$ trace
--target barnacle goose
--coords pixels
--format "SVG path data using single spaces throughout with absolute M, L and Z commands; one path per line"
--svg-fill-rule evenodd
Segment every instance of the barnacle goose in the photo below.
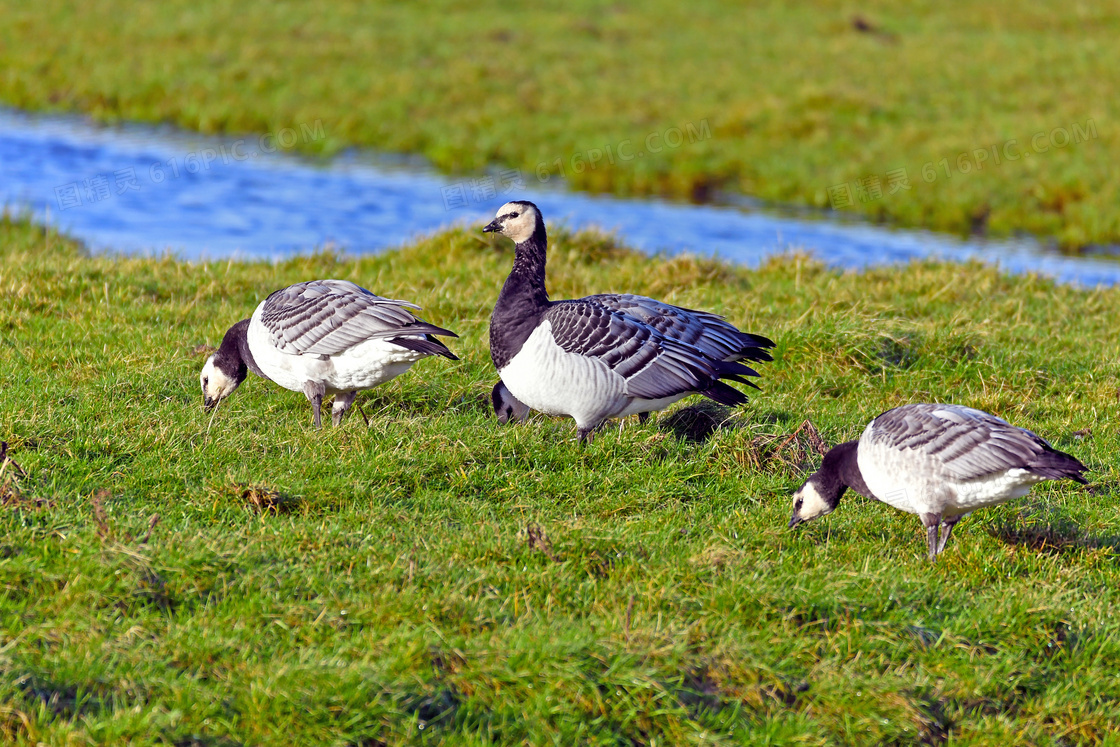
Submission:
M 749 360 L 754 361 L 772 361 L 772 356 L 765 350 L 774 346 L 773 341 L 759 335 L 742 332 L 718 314 L 671 305 L 648 297 L 631 294 L 605 293 L 584 297 L 584 301 L 599 304 L 637 319 L 653 327 L 663 335 L 697 347 L 710 357 L 727 361 Z M 512 395 L 500 380 L 493 388 L 491 397 L 494 410 L 500 423 L 504 424 L 511 420 L 521 421 L 528 417 L 531 410 Z M 665 403 L 659 410 L 692 392 L 682 392 L 678 397 Z M 649 411 L 638 413 L 639 421 L 643 422 L 649 417 Z
M 338 426 L 360 390 L 372 388 L 407 371 L 418 359 L 435 354 L 457 361 L 457 357 L 433 335 L 457 336 L 452 332 L 423 321 L 406 310 L 421 308 L 408 302 L 380 297 L 347 280 L 326 279 L 298 283 L 273 292 L 257 308 L 250 319 L 240 320 L 227 331 L 218 350 L 207 360 L 200 375 L 205 408 L 212 408 L 235 391 L 250 371 L 292 391 L 303 392 L 313 407 L 315 428 L 321 426 L 321 400 L 333 393 L 332 422 Z
M 532 202 L 516 201 L 505 204 L 483 231 L 501 233 L 516 242 L 514 263 L 493 310 L 490 327 L 491 356 L 502 381 L 492 394 L 496 412 L 507 419 L 532 409 L 554 415 L 571 415 L 576 421 L 580 441 L 587 442 L 597 427 L 609 418 L 659 410 L 691 393 L 700 393 L 729 407 L 744 403 L 747 397 L 720 379 L 726 379 L 754 386 L 745 377 L 759 374 L 738 360 L 771 360 L 762 348 L 773 347 L 773 341 L 734 330 L 715 353 L 707 351 L 690 342 L 667 333 L 675 325 L 703 334 L 703 323 L 695 316 L 691 323 L 679 317 L 684 310 L 664 304 L 657 314 L 637 296 L 615 295 L 613 305 L 603 303 L 603 296 L 551 302 L 545 288 L 547 236 L 542 215 Z M 677 319 L 665 309 L 676 309 Z
M 795 493 L 790 528 L 834 511 L 846 488 L 920 517 L 926 529 L 929 556 L 932 561 L 943 550 L 956 523 L 969 512 L 1026 495 L 1032 485 L 1045 480 L 1069 478 L 1083 484 L 1087 482 L 1080 474 L 1088 469 L 1077 458 L 1056 450 L 1034 433 L 979 410 L 953 404 L 911 404 L 895 408 L 876 417 L 867 426 L 858 441 L 843 442 L 826 453 L 821 468 Z

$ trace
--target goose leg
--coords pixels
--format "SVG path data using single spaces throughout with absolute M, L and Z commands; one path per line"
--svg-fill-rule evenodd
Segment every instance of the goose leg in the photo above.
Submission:
M 593 439 L 596 427 L 584 428 L 580 427 L 578 430 L 578 441 L 582 444 L 589 444 Z
M 357 391 L 338 393 L 334 398 L 332 406 L 332 424 L 337 427 L 341 424 L 344 417 L 352 405 L 356 397 Z
M 650 412 L 642 412 L 638 414 L 638 419 L 640 425 L 646 423 L 650 416 Z
M 941 523 L 941 518 L 940 514 L 921 514 L 921 519 L 927 531 L 927 543 L 930 561 L 936 561 L 936 556 L 940 550 L 938 546 L 938 530 Z
M 311 382 L 304 383 L 303 390 L 305 395 L 312 405 L 314 418 L 313 417 L 314 428 L 321 428 L 321 406 L 326 387 L 323 383 Z
M 956 524 L 964 515 L 958 516 L 943 521 L 941 525 L 941 536 L 937 548 L 937 553 L 939 554 L 943 551 Z

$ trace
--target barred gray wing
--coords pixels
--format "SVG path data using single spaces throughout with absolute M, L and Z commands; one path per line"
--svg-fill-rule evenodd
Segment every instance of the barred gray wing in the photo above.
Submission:
M 652 327 L 663 335 L 697 347 L 711 357 L 723 360 L 771 361 L 773 357 L 764 349 L 774 347 L 773 341 L 760 335 L 742 332 L 720 315 L 708 312 L 672 305 L 647 297 L 631 294 L 608 294 L 591 295 L 581 300 L 600 304 L 614 310 L 619 311 Z
M 959 405 L 913 404 L 892 409 L 875 418 L 867 429 L 871 443 L 889 446 L 901 450 L 916 450 L 939 461 L 948 475 L 957 480 L 972 480 L 1013 469 L 1032 469 L 1048 460 L 1047 453 L 1056 453 L 1047 442 L 1032 432 L 1012 425 L 991 414 Z
M 452 332 L 420 320 L 407 310 L 420 308 L 408 302 L 380 297 L 351 282 L 342 280 L 316 280 L 296 284 L 276 291 L 266 299 L 260 320 L 269 332 L 277 348 L 287 353 L 331 355 L 338 354 L 366 340 L 394 338 L 403 335 L 425 335 L 432 334 L 457 336 Z
M 598 359 L 626 380 L 627 392 L 630 396 L 646 399 L 657 399 L 685 392 L 708 390 L 721 378 L 744 381 L 741 377 L 759 375 L 743 364 L 714 359 L 698 348 L 666 337 L 652 327 L 622 313 L 599 304 L 578 300 L 554 303 L 542 317 L 548 321 L 556 344 L 567 352 Z

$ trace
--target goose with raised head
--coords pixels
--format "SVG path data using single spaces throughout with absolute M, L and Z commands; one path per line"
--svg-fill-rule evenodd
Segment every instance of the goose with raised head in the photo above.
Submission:
M 1057 450 L 1039 436 L 988 413 L 961 405 L 924 403 L 899 406 L 878 416 L 867 425 L 859 439 L 837 445 L 825 455 L 822 465 L 794 495 L 790 528 L 833 512 L 847 488 L 919 517 L 927 531 L 927 550 L 932 561 L 943 551 L 956 523 L 972 511 L 1024 496 L 1037 482 L 1068 478 L 1083 484 L 1086 467 L 1073 456 Z
M 515 242 L 515 260 L 492 313 L 490 328 L 491 355 L 501 381 L 491 394 L 499 419 L 523 416 L 531 409 L 553 415 L 569 415 L 576 420 L 580 441 L 588 441 L 598 426 L 610 418 L 659 410 L 689 394 L 698 393 L 731 407 L 746 402 L 746 397 L 724 380 L 754 385 L 746 379 L 759 374 L 740 360 L 770 360 L 764 348 L 774 346 L 769 339 L 735 331 L 708 351 L 694 344 L 705 335 L 702 319 L 717 320 L 718 316 L 682 309 L 638 296 L 611 294 L 551 302 L 545 287 L 547 236 L 542 214 L 532 202 L 516 201 L 505 204 L 483 231 L 500 233 Z M 689 342 L 667 333 L 672 328 L 689 329 L 696 338 Z M 713 340 L 721 335 L 708 333 Z
M 420 309 L 412 303 L 380 297 L 349 281 L 328 279 L 298 283 L 273 292 L 259 305 L 250 318 L 239 321 L 228 330 L 218 350 L 207 359 L 200 376 L 205 408 L 212 408 L 235 391 L 250 371 L 293 391 L 302 392 L 312 404 L 314 427 L 321 426 L 321 406 L 323 398 L 333 393 L 332 422 L 338 426 L 360 390 L 370 389 L 407 371 L 418 360 L 435 354 L 456 361 L 457 357 L 434 335 L 457 337 L 452 332 L 415 317 L 408 309 Z

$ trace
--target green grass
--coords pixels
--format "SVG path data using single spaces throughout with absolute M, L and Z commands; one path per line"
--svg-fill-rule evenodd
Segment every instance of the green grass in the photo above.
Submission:
M 763 367 L 762 391 L 734 413 L 687 400 L 649 423 L 607 427 L 587 449 L 577 446 L 572 421 L 537 416 L 528 424 L 499 428 L 486 406 L 494 375 L 485 344 L 489 309 L 513 256 L 510 244 L 473 232 L 446 232 L 389 253 L 352 260 L 324 253 L 277 264 L 90 257 L 56 234 L 5 218 L 0 234 L 0 435 L 11 449 L 0 487 L 0 743 L 215 745 L 593 744 L 1090 743 L 1119 740 L 1115 663 L 1120 655 L 1120 511 L 1117 507 L 1117 339 L 1112 321 L 1120 290 L 1081 291 L 976 265 L 924 264 L 862 274 L 838 273 L 801 257 L 778 258 L 754 272 L 695 258 L 647 259 L 599 235 L 553 232 L 549 285 L 555 297 L 624 289 L 725 313 L 739 326 L 774 337 L 778 360 Z M 788 531 L 789 496 L 818 460 L 806 418 L 829 444 L 857 436 L 866 420 L 894 404 L 950 400 L 986 409 L 1039 432 L 1092 467 L 1092 486 L 1043 483 L 1028 498 L 966 518 L 936 566 L 928 562 L 917 518 L 849 496 L 831 517 Z M 315 432 L 304 397 L 252 378 L 211 417 L 201 411 L 197 377 L 206 349 L 273 288 L 311 277 L 341 277 L 423 305 L 425 318 L 458 331 L 460 363 L 426 359 L 405 376 L 358 398 L 368 416 Z
M 527 186 L 536 186 L 538 168 L 553 184 L 562 171 L 577 189 L 704 199 L 716 188 L 740 192 L 773 202 L 828 207 L 830 187 L 877 177 L 884 196 L 847 207 L 875 219 L 958 232 L 1034 232 L 1071 247 L 1120 240 L 1120 127 L 1120 44 L 1120 7 L 1109 0 L 1029 4 L 998 0 L 898 4 L 887 2 L 759 3 L 589 2 L 513 7 L 507 2 L 378 3 L 216 2 L 181 0 L 153 3 L 2 0 L 0 32 L 0 101 L 28 109 L 88 112 L 99 120 L 169 122 L 205 132 L 273 132 L 321 123 L 324 137 L 296 144 L 329 152 L 352 145 L 423 155 L 440 169 L 459 174 L 504 167 L 519 168 Z M 686 135 L 681 146 L 648 153 L 644 141 L 652 132 L 656 150 L 675 127 Z M 888 172 L 905 169 L 911 189 L 888 193 Z M 625 140 L 631 160 L 607 159 Z

